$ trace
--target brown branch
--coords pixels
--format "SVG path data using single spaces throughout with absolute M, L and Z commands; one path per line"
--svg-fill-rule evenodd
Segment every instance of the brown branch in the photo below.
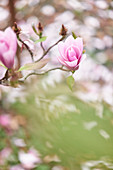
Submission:
M 64 36 L 60 39 L 54 44 L 47 49 L 47 51 L 45 51 L 41 58 L 40 58 L 36 61 L 34 62 L 38 62 L 45 57 L 46 54 L 55 46 L 61 41 L 65 38 Z
M 14 6 L 15 0 L 9 0 L 9 8 L 11 16 L 11 25 L 12 27 L 15 21 L 15 7 Z
M 44 75 L 51 71 L 58 70 L 58 69 L 63 71 L 67 71 L 70 72 L 70 70 L 64 69 L 63 66 L 62 67 L 58 67 L 50 69 L 42 73 L 33 72 L 27 75 L 24 79 L 25 80 L 32 75 Z
M 20 38 L 18 34 L 18 39 L 26 48 L 30 54 L 31 56 L 32 61 L 34 62 L 33 53 L 30 49 L 28 45 L 22 40 Z
M 41 41 L 40 45 L 44 53 L 45 53 L 45 49 Z
M 7 69 L 4 77 L 0 80 L 0 84 L 4 83 L 3 82 L 8 80 L 9 76 L 8 72 L 9 74 L 9 69 Z M 6 82 L 6 84 L 7 84 L 7 83 Z

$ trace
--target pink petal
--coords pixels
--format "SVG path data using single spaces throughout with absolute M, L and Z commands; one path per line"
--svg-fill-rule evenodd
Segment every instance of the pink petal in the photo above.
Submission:
M 74 39 L 72 35 L 71 35 L 65 40 L 65 44 L 67 48 L 68 47 L 70 46 L 74 43 Z
M 81 55 L 83 51 L 83 42 L 82 38 L 79 38 L 79 37 L 75 39 L 73 44 L 79 48 Z
M 19 36 L 21 40 L 22 39 L 24 41 L 28 40 L 29 39 L 30 39 L 29 35 L 27 33 L 23 33 L 22 30 Z
M 86 54 L 83 54 L 80 59 L 79 63 L 82 63 L 85 59 L 86 58 Z
M 0 40 L 3 40 L 5 36 L 3 31 L 0 31 Z
M 59 62 L 63 65 L 66 65 L 64 60 L 63 60 L 61 56 L 58 56 L 57 58 Z
M 12 68 L 14 63 L 14 54 L 15 56 L 14 51 L 11 50 L 3 54 L 3 57 L 1 59 L 2 63 L 8 68 Z
M 77 59 L 76 57 L 76 53 L 72 47 L 69 48 L 71 49 L 67 49 L 66 53 L 67 51 L 67 56 L 69 61 L 73 61 Z
M 71 68 L 73 68 L 77 66 L 78 60 L 76 60 L 71 62 L 65 61 L 67 65 Z
M 20 165 L 15 165 L 11 167 L 10 170 L 26 170 Z
M 66 46 L 65 45 L 63 42 L 60 42 L 58 45 L 58 49 L 60 53 L 60 55 L 65 59 L 63 60 L 68 60 L 67 57 L 65 57 Z
M 4 34 L 5 32 L 5 36 L 7 41 L 10 46 L 10 50 L 11 48 L 16 54 L 17 46 L 17 39 L 16 35 L 13 30 L 9 27 L 5 30 Z
M 78 60 L 81 54 L 80 49 L 76 46 L 72 45 L 74 46 L 72 46 L 74 50 L 76 52 L 76 56 Z
M 4 42 L 0 43 L 0 55 L 1 57 L 3 53 L 7 51 L 8 51 L 8 46 L 6 42 L 5 44 L 5 40 Z
M 65 56 L 66 54 L 69 61 L 73 61 L 77 59 L 79 59 L 80 55 L 80 51 L 78 47 L 73 45 L 68 48 L 67 49 L 65 53 Z M 69 52 L 72 47 L 73 50 L 73 54 L 72 52 L 70 56 L 69 53 Z

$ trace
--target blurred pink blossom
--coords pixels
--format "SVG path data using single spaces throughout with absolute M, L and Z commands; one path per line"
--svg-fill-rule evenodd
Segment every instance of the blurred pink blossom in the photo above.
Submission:
M 7 114 L 3 114 L 1 115 L 0 116 L 0 125 L 4 127 L 8 127 L 10 124 L 11 119 L 9 115 Z
M 14 166 L 13 166 L 9 169 L 12 170 L 26 170 L 20 165 L 16 165 Z
M 0 165 L 3 165 L 5 161 L 6 160 L 7 160 L 11 153 L 11 149 L 9 148 L 4 148 L 0 153 Z
M 35 149 L 30 149 L 26 154 L 24 151 L 20 151 L 19 154 L 19 159 L 22 165 L 25 169 L 31 169 L 36 167 L 36 163 L 37 164 L 41 163 L 41 160 L 38 153 Z
M 65 42 L 61 42 L 58 44 L 58 48 L 60 53 L 60 56 L 58 58 L 59 62 L 63 65 L 70 69 L 71 70 L 77 70 L 79 68 L 79 64 L 80 64 L 84 57 L 84 54 L 82 57 L 83 49 L 83 43 L 82 38 L 77 38 L 75 39 L 70 35 L 66 40 Z
M 23 139 L 19 138 L 14 138 L 13 141 L 14 145 L 18 146 L 19 147 L 25 147 L 26 145 Z
M 21 31 L 21 32 L 19 36 L 22 41 L 24 41 L 25 44 L 27 44 L 31 51 L 36 54 L 37 50 L 37 46 L 36 45 L 30 38 L 30 32 L 26 31 Z M 21 43 L 19 42 L 20 47 L 21 45 Z
M 12 68 L 14 63 L 14 57 L 16 53 L 17 47 L 17 39 L 16 35 L 10 27 L 9 27 L 3 32 L 4 31 L 0 31 L 0 61 L 8 68 Z

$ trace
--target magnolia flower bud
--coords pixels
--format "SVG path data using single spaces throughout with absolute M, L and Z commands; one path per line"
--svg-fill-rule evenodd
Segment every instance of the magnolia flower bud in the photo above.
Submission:
M 66 36 L 67 35 L 67 31 L 68 31 L 66 27 L 62 24 L 62 27 L 60 31 L 59 35 Z
M 0 31 L 0 61 L 8 68 L 12 68 L 14 64 L 14 58 L 16 53 L 17 47 L 17 39 L 16 35 L 10 27 L 9 27 L 3 32 L 4 31 Z
M 66 40 L 65 42 L 60 42 L 58 45 L 59 50 L 60 54 L 60 56 L 58 58 L 59 62 L 63 65 L 65 66 L 72 71 L 74 71 L 78 69 L 80 64 L 84 57 L 85 56 L 81 54 L 83 54 L 83 43 L 82 38 L 79 38 L 79 37 L 75 39 L 71 36 L 69 36 Z

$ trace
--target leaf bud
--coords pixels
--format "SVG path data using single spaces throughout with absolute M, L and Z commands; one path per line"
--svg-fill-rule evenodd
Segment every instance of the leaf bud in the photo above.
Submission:
M 66 27 L 62 24 L 62 27 L 60 31 L 59 35 L 64 36 L 68 35 L 67 34 L 67 30 L 68 31 Z

